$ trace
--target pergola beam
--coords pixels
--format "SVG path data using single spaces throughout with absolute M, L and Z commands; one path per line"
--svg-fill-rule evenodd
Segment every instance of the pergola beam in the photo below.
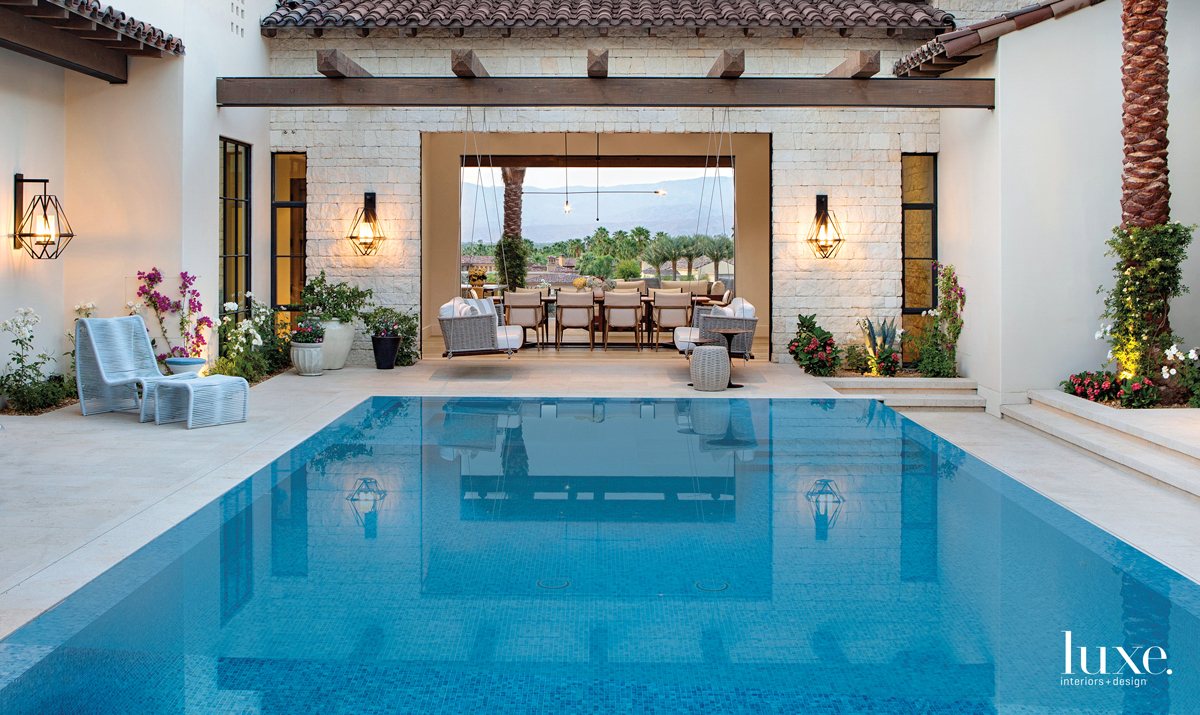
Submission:
M 451 70 L 457 76 L 463 78 L 486 78 L 490 76 L 481 62 L 472 50 L 451 50 Z
M 853 51 L 844 61 L 825 76 L 833 78 L 846 78 L 865 79 L 876 75 L 880 70 L 880 51 Z
M 609 69 L 609 50 L 588 50 L 588 58 L 587 73 L 589 77 L 596 78 L 604 78 L 608 77 Z
M 708 73 L 708 78 L 716 77 L 728 79 L 737 78 L 743 74 L 745 67 L 745 55 L 744 50 L 723 50 Z
M 332 82 L 324 78 L 302 77 L 273 77 L 265 78 L 221 78 L 217 79 L 217 104 L 223 107 L 413 106 L 594 106 L 617 107 L 799 107 L 994 108 L 994 79 L 879 79 L 859 80 L 835 78 L 750 78 L 718 83 L 706 78 L 608 78 L 601 80 L 580 77 L 488 78 L 465 83 L 454 78 L 416 77 L 345 78 Z
M 126 83 L 128 78 L 128 59 L 121 53 L 0 6 L 0 46 L 60 66 L 114 83 Z
M 374 76 L 339 50 L 333 49 L 317 50 L 317 71 L 324 76 L 331 78 L 344 78 L 370 77 Z

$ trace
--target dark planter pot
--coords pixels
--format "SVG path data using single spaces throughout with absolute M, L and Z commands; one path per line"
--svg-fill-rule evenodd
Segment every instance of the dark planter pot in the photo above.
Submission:
M 394 369 L 402 338 L 398 336 L 394 337 L 382 337 L 372 336 L 372 342 L 374 355 L 377 369 Z

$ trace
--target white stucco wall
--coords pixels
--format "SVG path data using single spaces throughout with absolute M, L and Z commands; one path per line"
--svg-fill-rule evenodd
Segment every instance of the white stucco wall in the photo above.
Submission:
M 993 411 L 1003 402 L 1024 402 L 1026 390 L 1054 388 L 1072 372 L 1100 368 L 1106 360 L 1107 344 L 1094 339 L 1103 305 L 1097 287 L 1111 285 L 1114 259 L 1105 256 L 1105 242 L 1120 219 L 1121 123 L 1121 3 L 1109 2 L 1002 37 L 998 51 L 957 71 L 954 76 L 997 76 L 997 109 L 988 116 L 962 110 L 942 110 L 940 173 L 940 247 L 943 260 L 957 264 L 968 298 L 961 349 L 963 373 L 977 380 Z M 1171 155 L 1174 218 L 1186 222 L 1200 221 L 1196 198 L 1200 189 L 1200 142 L 1191 128 L 1200 117 L 1200 73 L 1196 69 L 1196 50 L 1184 42 L 1176 42 L 1171 56 Z M 1172 325 L 1191 342 L 1200 343 L 1200 295 L 1188 295 L 1173 302 Z M 1172 38 L 1186 38 L 1190 29 L 1200 27 L 1200 6 L 1173 4 L 1167 24 Z M 1200 285 L 1200 260 L 1194 257 L 1185 265 L 1185 283 Z
M 11 235 L 13 231 L 13 174 L 22 173 L 28 178 L 50 179 L 49 192 L 65 199 L 65 155 L 64 69 L 0 48 L 0 203 L 0 225 L 4 226 L 0 263 L 0 321 L 12 318 L 17 307 L 32 307 L 42 320 L 35 330 L 35 348 L 57 356 L 62 352 L 63 314 L 63 274 L 61 262 L 31 259 L 24 249 L 14 251 Z M 7 362 L 12 336 L 4 332 L 0 337 L 0 371 Z M 25 184 L 25 205 L 33 193 L 40 192 L 40 185 Z M 73 221 L 75 216 L 68 203 L 65 208 L 68 219 Z
M 216 319 L 218 308 L 219 138 L 226 137 L 251 144 L 252 212 L 252 288 L 265 298 L 270 289 L 270 150 L 267 110 L 219 111 L 215 103 L 216 76 L 266 74 L 266 42 L 257 31 L 257 18 L 271 9 L 271 0 L 236 2 L 237 26 L 228 5 L 140 0 L 123 8 L 129 14 L 183 37 L 188 50 L 184 57 L 131 60 L 128 85 L 112 85 L 72 72 L 68 78 L 68 172 L 73 204 L 84 222 L 77 231 L 87 238 L 65 255 L 66 277 L 72 293 L 97 303 L 101 317 L 124 314 L 126 301 L 134 299 L 137 271 L 158 267 L 168 277 L 185 270 L 197 276 L 206 315 Z M 164 283 L 163 292 L 178 290 L 177 280 Z M 244 32 L 241 10 L 245 9 L 251 32 Z

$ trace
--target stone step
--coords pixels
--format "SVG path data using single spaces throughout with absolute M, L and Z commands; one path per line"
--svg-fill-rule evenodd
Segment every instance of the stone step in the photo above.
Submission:
M 1053 406 L 1050 401 L 1042 400 L 1026 405 L 1005 405 L 1001 407 L 1002 418 L 1009 419 L 1054 437 L 1085 451 L 1133 470 L 1153 479 L 1200 497 L 1200 460 L 1185 453 Z
M 1156 433 L 1121 419 L 1121 412 L 1056 390 L 1032 390 L 1027 393 L 1033 403 L 1044 405 L 1091 421 L 1140 439 L 1148 441 L 1200 460 L 1200 447 Z
M 823 378 L 824 382 L 844 396 L 879 400 L 889 407 L 899 410 L 984 410 L 987 400 L 977 395 L 977 381 L 964 378 L 926 378 L 842 377 L 838 378 Z

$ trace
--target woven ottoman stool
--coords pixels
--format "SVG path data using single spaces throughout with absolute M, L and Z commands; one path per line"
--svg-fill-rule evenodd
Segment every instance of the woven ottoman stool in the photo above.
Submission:
M 156 399 L 157 403 L 156 424 L 186 421 L 188 429 L 234 423 L 246 421 L 248 410 L 248 383 L 244 378 L 218 375 L 188 380 L 159 382 L 156 388 Z
M 690 370 L 694 389 L 701 391 L 723 391 L 727 389 L 730 371 L 729 358 L 725 348 L 721 346 L 711 345 L 703 345 L 695 348 L 692 354 Z

